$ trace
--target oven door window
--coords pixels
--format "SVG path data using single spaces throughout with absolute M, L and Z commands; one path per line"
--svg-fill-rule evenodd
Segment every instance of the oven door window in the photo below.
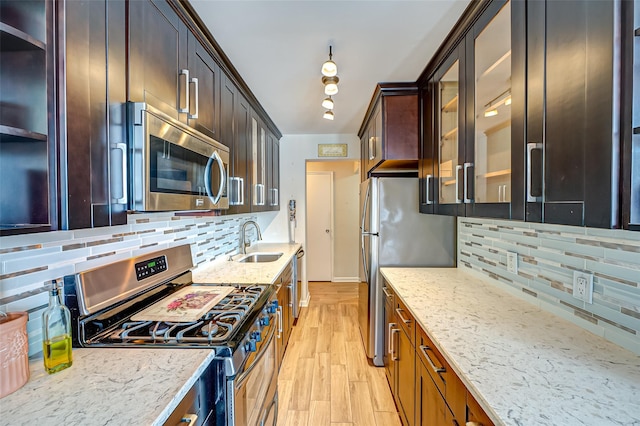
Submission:
M 150 135 L 150 174 L 150 190 L 153 192 L 202 196 L 209 196 L 216 204 L 221 196 L 226 196 L 225 174 L 227 169 L 216 151 L 210 157 L 185 148 L 154 136 Z

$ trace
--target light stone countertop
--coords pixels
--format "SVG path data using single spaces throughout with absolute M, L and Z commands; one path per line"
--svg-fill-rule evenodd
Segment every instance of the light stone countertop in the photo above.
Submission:
M 42 358 L 30 360 L 30 379 L 22 388 L 0 400 L 0 425 L 80 425 L 84 426 L 105 425 L 162 425 L 213 359 L 214 352 L 207 349 L 177 349 L 79 348 L 73 350 L 73 363 L 71 367 L 51 375 L 45 373 Z
M 496 424 L 515 425 L 640 425 L 640 357 L 566 320 L 512 295 L 483 278 L 454 268 L 381 268 L 381 273 L 398 294 L 474 396 Z
M 285 243 L 264 243 L 260 242 L 252 245 L 247 249 L 247 253 L 262 252 L 281 252 L 284 254 L 277 260 L 272 262 L 254 263 L 243 263 L 221 259 L 199 266 L 192 271 L 192 276 L 194 283 L 240 284 L 272 284 L 285 268 L 301 246 L 298 242 L 293 244 Z M 242 256 L 240 255 L 233 255 L 234 260 Z
M 47 424 L 81 425 L 86 426 L 116 424 L 162 425 L 213 359 L 214 351 L 208 349 L 98 348 L 73 348 L 73 367 L 51 375 L 45 373 L 42 358 L 30 360 L 31 379 L 22 388 L 0 400 L 0 425 L 32 425 L 43 421 Z M 247 252 L 283 252 L 282 257 L 274 262 L 256 263 L 243 263 L 221 260 L 202 265 L 193 270 L 193 282 L 198 283 L 217 283 L 221 284 L 242 283 L 272 284 L 302 245 L 298 243 L 258 243 L 250 247 Z

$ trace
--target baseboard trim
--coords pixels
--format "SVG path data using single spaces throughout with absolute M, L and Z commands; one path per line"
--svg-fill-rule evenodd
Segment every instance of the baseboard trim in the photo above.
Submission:
M 333 277 L 331 281 L 332 282 L 338 282 L 336 283 L 343 282 L 348 282 L 352 283 L 355 282 L 360 282 L 360 278 L 358 277 Z
M 307 298 L 306 299 L 302 299 L 301 298 L 299 307 L 308 307 L 309 305 L 310 298 L 310 294 L 307 294 Z

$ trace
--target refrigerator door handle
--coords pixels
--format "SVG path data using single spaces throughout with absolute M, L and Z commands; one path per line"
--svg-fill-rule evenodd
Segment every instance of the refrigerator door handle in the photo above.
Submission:
M 368 285 L 370 281 L 369 278 L 369 273 L 367 263 L 365 248 L 365 244 L 364 240 L 366 235 L 362 233 L 361 238 L 361 243 L 362 259 L 365 276 L 366 281 Z
M 361 222 L 361 229 L 364 233 L 365 232 L 369 231 L 365 228 L 365 221 L 367 214 L 368 208 L 369 208 L 370 186 L 369 184 L 367 187 L 363 204 Z

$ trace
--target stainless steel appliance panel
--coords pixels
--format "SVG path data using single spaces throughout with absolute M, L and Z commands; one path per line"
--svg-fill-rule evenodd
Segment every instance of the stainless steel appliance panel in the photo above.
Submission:
M 131 209 L 139 211 L 196 210 L 227 209 L 229 206 L 228 190 L 229 148 L 144 103 L 130 103 L 129 108 L 131 146 L 132 154 L 129 168 L 131 199 Z
M 360 188 L 361 238 L 361 281 L 359 291 L 359 322 L 366 353 L 376 366 L 383 366 L 384 336 L 384 302 L 382 292 L 382 277 L 379 272 L 379 267 L 390 266 L 417 267 L 454 267 L 456 248 L 456 218 L 447 216 L 425 215 L 419 213 L 418 196 L 418 178 L 382 177 L 373 177 L 362 183 Z

